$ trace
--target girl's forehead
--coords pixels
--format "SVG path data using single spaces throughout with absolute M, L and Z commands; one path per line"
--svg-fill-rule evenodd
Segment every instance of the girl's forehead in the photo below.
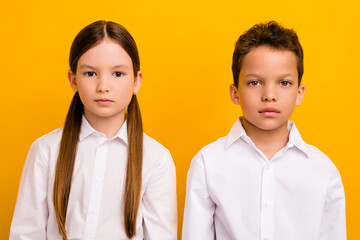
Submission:
M 84 53 L 79 59 L 78 63 L 78 67 L 83 64 L 92 65 L 112 66 L 117 65 L 132 65 L 132 61 L 128 53 L 124 49 L 121 45 L 114 40 L 107 38 L 101 41 L 93 47 Z

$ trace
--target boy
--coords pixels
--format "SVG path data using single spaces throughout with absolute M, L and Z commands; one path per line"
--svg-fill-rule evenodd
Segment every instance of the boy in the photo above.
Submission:
M 324 239 L 346 240 L 345 202 L 343 185 L 338 171 L 330 159 L 316 148 L 305 143 L 302 139 L 294 123 L 288 120 L 296 106 L 302 102 L 305 88 L 301 83 L 303 72 L 303 51 L 296 34 L 293 30 L 284 28 L 275 22 L 256 25 L 239 37 L 234 50 L 232 67 L 234 82 L 230 87 L 230 95 L 234 104 L 241 106 L 243 114 L 235 123 L 228 135 L 203 148 L 193 159 L 188 174 L 186 200 L 182 235 L 184 240 L 216 239 L 263 240 L 310 240 Z

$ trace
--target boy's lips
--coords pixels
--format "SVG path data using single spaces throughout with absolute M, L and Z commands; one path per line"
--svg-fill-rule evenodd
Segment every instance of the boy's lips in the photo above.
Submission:
M 264 108 L 258 111 L 261 114 L 267 117 L 273 117 L 277 116 L 280 112 L 281 111 L 275 108 L 267 107 L 265 108 Z

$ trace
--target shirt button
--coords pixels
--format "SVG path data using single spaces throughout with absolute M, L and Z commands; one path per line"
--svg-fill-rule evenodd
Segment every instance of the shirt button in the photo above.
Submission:
M 263 202 L 263 207 L 265 208 L 269 207 L 269 203 L 266 201 Z
M 101 147 L 97 150 L 100 152 L 102 152 L 104 148 L 102 147 Z
M 265 238 L 262 240 L 270 240 L 270 238 Z
M 268 170 L 270 169 L 270 165 L 266 165 L 265 169 Z M 266 239 L 265 238 L 265 240 L 266 240 Z
M 101 177 L 96 177 L 96 181 L 99 182 L 101 181 Z

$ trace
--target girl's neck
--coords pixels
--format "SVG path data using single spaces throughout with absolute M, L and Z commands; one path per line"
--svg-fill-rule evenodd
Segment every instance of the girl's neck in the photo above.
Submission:
M 251 139 L 259 150 L 261 150 L 267 158 L 269 160 L 280 150 L 285 147 L 288 142 L 289 136 L 289 131 L 287 127 L 287 123 L 283 125 L 276 129 L 270 130 L 264 130 L 259 128 L 255 126 L 249 122 L 244 118 L 242 118 L 241 121 L 246 133 Z
M 117 114 L 116 116 L 108 117 L 103 117 L 95 115 L 90 113 L 85 110 L 84 115 L 87 120 L 93 128 L 97 131 L 106 135 L 107 139 L 109 139 L 115 136 L 123 124 L 125 120 L 125 113 L 121 114 Z

